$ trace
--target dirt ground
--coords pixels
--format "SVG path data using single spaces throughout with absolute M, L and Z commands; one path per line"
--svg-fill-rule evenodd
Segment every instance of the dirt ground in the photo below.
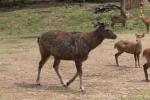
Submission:
M 135 68 L 134 63 L 133 55 L 127 54 L 125 53 L 120 56 L 119 61 L 121 66 L 117 67 L 115 63 L 114 54 L 118 51 L 114 49 L 114 43 L 121 39 L 131 40 L 135 41 L 135 37 L 134 34 L 127 34 L 125 35 L 118 35 L 118 40 L 106 40 L 94 50 L 89 54 L 89 59 L 83 63 L 83 78 L 84 86 L 86 90 L 85 94 L 80 93 L 79 86 L 79 79 L 76 80 L 67 88 L 62 87 L 56 74 L 52 67 L 53 57 L 51 57 L 45 65 L 42 70 L 41 77 L 41 82 L 42 86 L 35 86 L 35 82 L 37 74 L 38 64 L 40 57 L 36 38 L 1 38 L 0 41 L 0 100 L 121 100 L 127 97 L 137 96 L 141 96 L 140 91 L 150 88 L 150 84 L 145 81 L 144 73 L 142 67 L 145 61 L 141 54 L 141 68 Z M 72 77 L 76 73 L 74 62 L 70 61 L 62 61 L 60 65 L 60 71 L 66 81 Z M 150 36 L 146 34 L 146 36 L 143 40 L 143 49 L 149 47 L 150 47 Z M 150 96 L 146 98 L 150 98 Z

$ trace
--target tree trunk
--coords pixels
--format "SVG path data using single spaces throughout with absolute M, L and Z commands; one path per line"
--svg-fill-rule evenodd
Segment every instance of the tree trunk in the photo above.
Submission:
M 121 7 L 122 11 L 126 12 L 124 11 L 126 11 L 125 4 L 126 6 L 125 1 L 127 0 L 121 0 Z
M 0 6 L 2 6 L 2 0 L 0 0 Z

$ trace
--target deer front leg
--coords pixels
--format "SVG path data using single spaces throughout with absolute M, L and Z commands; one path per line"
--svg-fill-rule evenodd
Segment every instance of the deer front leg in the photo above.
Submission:
M 140 68 L 140 62 L 139 57 L 140 59 L 140 54 L 138 53 L 137 55 L 138 65 Z
M 134 53 L 135 65 L 136 68 L 137 66 L 137 57 L 136 53 Z
M 123 27 L 127 28 L 126 25 L 126 18 L 122 23 Z
M 79 76 L 80 84 L 81 93 L 82 92 L 84 92 L 84 89 L 82 79 L 82 62 L 80 61 L 75 61 L 77 72 Z

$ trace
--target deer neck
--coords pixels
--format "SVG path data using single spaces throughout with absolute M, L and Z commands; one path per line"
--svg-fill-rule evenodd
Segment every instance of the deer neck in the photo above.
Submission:
M 141 40 L 137 40 L 137 45 L 141 48 L 142 48 L 142 44 Z
M 135 41 L 139 44 L 141 44 L 141 40 L 139 39 L 138 39 Z
M 101 32 L 100 34 L 97 30 L 91 33 L 92 35 L 90 44 L 90 48 L 93 49 L 97 47 L 97 46 L 103 42 L 104 38 L 101 34 Z

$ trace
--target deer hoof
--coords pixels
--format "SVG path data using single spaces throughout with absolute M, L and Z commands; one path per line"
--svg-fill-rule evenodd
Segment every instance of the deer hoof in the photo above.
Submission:
M 69 86 L 70 84 L 70 82 L 67 82 L 66 85 Z
M 36 84 L 38 86 L 40 86 L 41 85 L 39 81 L 37 81 Z
M 80 89 L 82 93 L 85 93 L 86 92 L 84 88 L 85 87 L 81 87 Z
M 67 84 L 68 83 L 62 83 L 62 86 L 66 88 L 68 87 Z
M 67 88 L 68 86 L 65 84 L 63 84 L 63 87 Z
M 81 93 L 85 94 L 87 92 L 83 89 L 81 89 Z

